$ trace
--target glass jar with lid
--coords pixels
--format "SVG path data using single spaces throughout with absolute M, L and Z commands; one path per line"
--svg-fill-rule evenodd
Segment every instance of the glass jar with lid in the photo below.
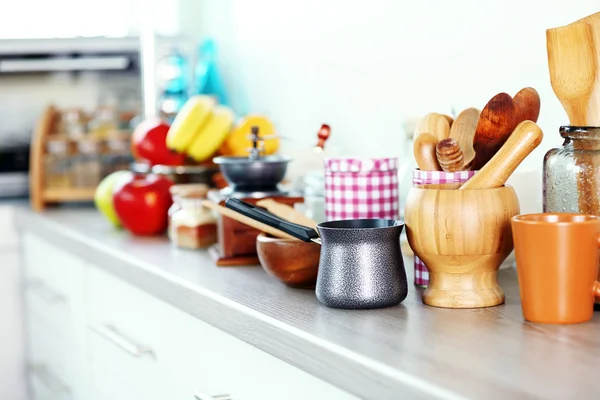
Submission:
M 50 139 L 46 145 L 46 154 L 44 162 L 45 186 L 49 188 L 64 188 L 72 186 L 71 156 L 69 149 L 69 142 L 65 139 Z
M 544 157 L 543 170 L 543 212 L 571 212 L 600 215 L 600 127 L 572 126 L 561 126 L 560 135 L 565 139 L 561 147 L 548 151 Z
M 208 186 L 204 185 L 191 184 L 189 185 L 174 185 L 180 188 L 171 191 L 173 198 L 175 207 L 169 210 L 169 236 L 173 244 L 179 247 L 193 249 L 198 249 L 207 247 L 217 242 L 217 220 L 211 210 L 202 206 L 202 201 L 205 199 L 208 192 Z

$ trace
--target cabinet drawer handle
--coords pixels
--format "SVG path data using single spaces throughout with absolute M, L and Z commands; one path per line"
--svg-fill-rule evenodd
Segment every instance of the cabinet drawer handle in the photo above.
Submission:
M 28 370 L 29 368 L 29 374 L 33 377 L 37 377 L 40 381 L 48 390 L 57 395 L 61 394 L 65 394 L 70 392 L 68 385 L 61 380 L 53 373 L 43 364 L 30 364 Z
M 51 305 L 64 302 L 66 297 L 52 289 L 44 282 L 40 279 L 34 279 L 27 284 L 27 288 L 34 291 L 39 297 L 47 303 Z
M 222 394 L 213 396 L 200 392 L 196 392 L 193 397 L 197 400 L 232 400 L 231 396 L 226 394 Z
M 104 325 L 90 327 L 91 329 L 101 336 L 132 356 L 138 358 L 147 355 L 154 359 L 156 358 L 152 349 L 147 346 L 138 344 L 138 343 L 120 332 L 116 327 L 110 324 L 102 324 Z

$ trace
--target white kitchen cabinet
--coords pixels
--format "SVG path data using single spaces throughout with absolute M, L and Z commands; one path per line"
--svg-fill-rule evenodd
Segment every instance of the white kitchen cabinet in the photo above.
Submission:
M 27 308 L 29 382 L 33 400 L 129 400 L 133 399 L 156 400 L 232 399 L 237 400 L 315 400 L 324 399 L 351 400 L 355 397 L 200 320 L 108 273 L 104 269 L 51 244 L 37 236 L 25 232 L 23 239 L 26 284 L 24 290 Z
M 86 400 L 86 325 L 84 261 L 36 236 L 25 232 L 22 238 L 22 247 L 24 266 L 24 283 L 23 287 L 26 307 L 27 343 L 27 359 L 30 389 L 35 400 L 46 398 L 71 398 L 75 400 Z
M 24 343 L 23 338 L 23 304 L 21 294 L 21 282 L 20 257 L 18 246 L 18 237 L 14 223 L 15 206 L 10 204 L 0 204 L 0 319 L 1 323 L 0 336 L 0 400 L 26 400 Z
M 137 391 L 146 390 L 143 399 L 165 399 L 168 393 L 169 399 L 193 400 L 195 393 L 201 400 L 203 396 L 230 395 L 233 400 L 288 400 L 325 399 L 348 400 L 356 398 L 331 385 L 167 304 L 96 267 L 88 271 L 90 297 L 90 327 L 107 345 L 95 344 L 91 356 L 95 362 L 101 362 L 114 366 L 116 373 L 129 383 L 131 388 Z

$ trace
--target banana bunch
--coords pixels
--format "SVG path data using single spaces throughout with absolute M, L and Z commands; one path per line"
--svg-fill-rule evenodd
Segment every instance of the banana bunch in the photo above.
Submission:
M 169 149 L 179 153 L 186 154 L 197 162 L 203 162 L 210 158 L 221 146 L 231 131 L 235 118 L 233 110 L 229 107 L 217 105 L 213 97 L 201 95 L 191 97 L 180 110 L 167 133 L 166 144 Z
M 235 116 L 231 108 L 217 104 L 213 97 L 204 95 L 196 95 L 189 98 L 177 115 L 167 133 L 166 142 L 167 148 L 181 154 L 185 154 L 199 163 L 206 161 L 218 152 L 223 155 L 244 156 L 248 154 L 248 149 L 252 145 L 249 136 L 252 126 L 258 126 L 260 136 L 269 136 L 275 134 L 275 128 L 271 121 L 262 115 L 248 115 L 244 117 L 234 126 Z M 265 140 L 265 154 L 273 154 L 279 149 L 279 139 Z

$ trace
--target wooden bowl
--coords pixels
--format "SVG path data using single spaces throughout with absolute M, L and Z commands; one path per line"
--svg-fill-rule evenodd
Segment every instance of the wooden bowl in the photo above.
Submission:
M 428 266 L 430 279 L 429 285 L 423 295 L 423 302 L 428 305 L 447 308 L 473 308 L 493 306 L 504 303 L 504 294 L 497 281 L 498 268 L 513 249 L 513 244 L 510 219 L 519 213 L 519 203 L 516 193 L 512 187 L 504 186 L 499 188 L 475 190 L 447 190 L 435 188 L 412 188 L 407 198 L 405 217 L 407 237 L 412 250 Z
M 256 246 L 258 257 L 261 265 L 266 272 L 275 277 L 289 287 L 298 288 L 314 289 L 317 277 L 321 246 L 312 242 L 306 242 L 295 239 L 285 239 L 275 238 L 263 233 L 257 236 Z

